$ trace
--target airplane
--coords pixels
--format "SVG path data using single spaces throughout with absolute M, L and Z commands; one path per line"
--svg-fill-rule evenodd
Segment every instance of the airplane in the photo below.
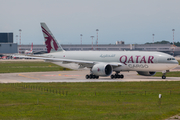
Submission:
M 23 52 L 27 55 L 28 54 L 32 54 L 33 52 L 33 44 L 32 42 L 31 48 L 30 52 L 29 50 L 25 50 L 25 52 Z
M 122 78 L 124 78 L 124 75 L 119 73 L 122 72 L 137 71 L 138 74 L 144 76 L 151 76 L 155 75 L 158 71 L 162 72 L 162 79 L 166 79 L 166 73 L 171 71 L 169 70 L 172 69 L 178 66 L 178 61 L 173 57 L 167 54 L 159 52 L 137 51 L 65 51 L 57 41 L 50 30 L 45 23 L 41 23 L 41 27 L 43 34 L 47 50 L 48 53 L 36 56 L 28 56 L 32 58 L 42 59 L 46 61 L 49 61 L 56 64 L 61 66 L 66 67 L 73 69 L 77 68 L 78 69 L 89 68 L 90 70 L 90 74 L 85 75 L 86 80 L 87 79 L 98 79 L 100 75 L 101 76 L 106 76 L 106 77 L 110 76 L 111 79 Z M 115 74 L 112 73 L 115 72 Z

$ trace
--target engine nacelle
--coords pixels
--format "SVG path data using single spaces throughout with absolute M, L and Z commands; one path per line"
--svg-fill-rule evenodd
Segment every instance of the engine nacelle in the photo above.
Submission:
M 156 74 L 156 72 L 143 71 L 137 71 L 138 74 L 144 76 L 152 76 Z
M 92 71 L 92 74 L 99 76 L 108 76 L 112 74 L 113 69 L 111 65 L 102 63 L 100 63 L 95 65 L 94 65 L 91 71 Z

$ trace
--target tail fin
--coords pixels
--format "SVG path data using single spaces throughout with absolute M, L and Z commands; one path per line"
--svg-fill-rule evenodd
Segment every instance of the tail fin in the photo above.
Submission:
M 52 52 L 61 51 L 65 51 L 63 49 L 59 44 L 49 29 L 45 23 L 41 23 L 41 26 L 44 38 L 47 50 L 48 53 Z

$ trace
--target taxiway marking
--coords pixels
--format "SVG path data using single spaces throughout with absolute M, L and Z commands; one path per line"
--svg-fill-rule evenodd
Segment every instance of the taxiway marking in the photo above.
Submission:
M 30 77 L 25 75 L 19 74 L 18 73 L 19 76 L 28 78 L 33 79 L 39 80 L 39 78 Z
M 78 77 L 82 75 L 71 75 L 63 74 L 65 75 L 59 74 L 57 75 L 41 75 L 44 76 L 59 76 L 72 77 Z

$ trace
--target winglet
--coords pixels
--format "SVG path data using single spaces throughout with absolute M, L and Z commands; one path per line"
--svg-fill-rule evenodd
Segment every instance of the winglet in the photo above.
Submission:
M 45 23 L 41 23 L 41 26 L 44 38 L 47 50 L 48 53 L 59 51 L 65 51 L 63 49 L 59 44 L 49 29 Z

